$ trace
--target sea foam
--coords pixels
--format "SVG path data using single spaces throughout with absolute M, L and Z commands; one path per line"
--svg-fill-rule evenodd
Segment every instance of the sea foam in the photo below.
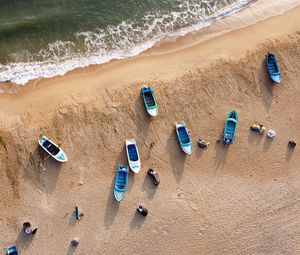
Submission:
M 116 26 L 109 26 L 104 29 L 100 29 L 93 31 L 79 32 L 75 34 L 76 41 L 58 41 L 49 44 L 47 48 L 41 50 L 36 53 L 25 51 L 15 53 L 10 56 L 13 61 L 7 64 L 0 64 L 0 82 L 11 81 L 17 84 L 25 84 L 30 80 L 42 77 L 48 78 L 59 75 L 63 75 L 69 71 L 79 67 L 83 67 L 94 64 L 100 64 L 108 62 L 114 59 L 122 59 L 137 55 L 153 46 L 157 42 L 166 37 L 184 35 L 192 31 L 196 31 L 208 26 L 213 22 L 222 18 L 233 14 L 244 8 L 255 0 L 242 0 L 229 4 L 224 0 L 222 8 L 215 4 L 214 5 L 194 3 L 185 1 L 180 4 L 179 10 L 168 13 L 149 13 L 140 20 L 130 20 L 124 21 Z

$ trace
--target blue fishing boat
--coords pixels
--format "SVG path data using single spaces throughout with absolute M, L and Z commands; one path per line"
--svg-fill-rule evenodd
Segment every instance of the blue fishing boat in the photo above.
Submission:
M 192 154 L 192 142 L 189 134 L 185 123 L 184 121 L 180 121 L 175 123 L 176 132 L 178 137 L 179 143 L 183 151 L 187 154 Z
M 19 255 L 19 251 L 18 253 L 16 246 L 11 246 L 13 247 L 7 248 L 7 255 Z
M 117 201 L 119 202 L 123 199 L 124 199 L 126 193 L 128 181 L 128 176 L 129 170 L 128 166 L 123 166 L 119 165 L 118 168 L 114 189 L 114 195 Z
M 127 139 L 125 144 L 126 148 L 127 157 L 130 169 L 135 173 L 139 173 L 141 166 L 140 158 L 138 150 L 135 139 Z
M 225 126 L 224 131 L 223 142 L 226 144 L 233 144 L 235 138 L 238 121 L 238 113 L 234 110 L 232 110 L 228 115 L 227 117 Z
M 141 90 L 141 92 L 143 99 L 146 110 L 150 116 L 154 117 L 157 116 L 158 112 L 158 108 L 154 94 L 154 93 L 151 87 L 149 86 L 147 87 L 143 87 Z
M 265 55 L 265 59 L 269 75 L 272 81 L 278 84 L 280 83 L 282 79 L 278 64 L 276 57 L 274 53 L 267 53 L 269 54 Z

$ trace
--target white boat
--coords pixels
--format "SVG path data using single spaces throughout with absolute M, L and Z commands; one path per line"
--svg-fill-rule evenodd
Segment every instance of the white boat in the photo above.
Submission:
M 139 173 L 141 166 L 140 158 L 138 150 L 135 139 L 127 139 L 126 142 L 126 149 L 127 157 L 130 169 L 135 173 Z
M 55 159 L 58 161 L 63 163 L 68 161 L 68 160 L 67 156 L 63 150 L 58 147 L 58 145 L 57 145 L 45 136 L 43 135 L 38 141 L 39 145 L 50 155 Z

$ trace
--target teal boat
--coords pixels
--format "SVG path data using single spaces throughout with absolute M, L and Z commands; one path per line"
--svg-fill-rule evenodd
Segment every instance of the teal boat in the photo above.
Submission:
M 280 83 L 282 79 L 281 74 L 279 68 L 278 62 L 275 54 L 273 53 L 267 53 L 269 54 L 265 55 L 265 59 L 269 75 L 271 79 L 275 84 L 279 84 Z
M 9 248 L 7 248 L 7 255 L 19 255 L 19 253 L 16 247 L 17 246 L 13 246 Z
M 141 90 L 141 92 L 143 99 L 146 110 L 150 116 L 154 117 L 157 116 L 158 112 L 158 108 L 155 97 L 154 93 L 151 87 L 149 86 L 147 87 L 143 87 Z
M 179 121 L 181 122 L 176 122 L 175 125 L 176 131 L 181 148 L 185 153 L 189 155 L 192 154 L 192 142 L 189 134 L 185 123 L 184 121 Z
M 227 117 L 225 126 L 224 131 L 223 142 L 226 144 L 233 144 L 235 138 L 238 121 L 238 113 L 234 110 L 232 110 L 228 115 Z
M 114 189 L 114 195 L 117 201 L 119 202 L 124 199 L 126 193 L 128 181 L 129 166 L 123 166 L 119 165 L 118 168 Z

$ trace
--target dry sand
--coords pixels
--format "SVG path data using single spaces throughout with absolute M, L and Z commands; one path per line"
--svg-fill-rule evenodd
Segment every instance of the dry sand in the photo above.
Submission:
M 300 85 L 300 7 L 279 16 L 274 17 L 242 29 L 232 31 L 210 39 L 194 46 L 164 54 L 142 56 L 128 60 L 76 70 L 62 77 L 34 81 L 21 91 L 11 84 L 2 87 L 0 118 L 0 245 L 0 249 L 16 244 L 22 254 L 45 254 L 49 255 L 66 254 L 284 254 L 300 254 L 300 171 L 299 147 L 292 151 L 286 146 L 289 139 L 300 141 Z M 118 204 L 113 198 L 113 188 L 117 164 L 126 164 L 124 144 L 125 138 L 136 138 L 141 155 L 142 169 L 138 175 L 130 174 L 128 190 L 125 200 Z M 61 165 L 48 158 L 37 146 L 37 140 L 40 134 L 44 134 L 56 141 L 68 153 L 69 163 Z M 226 115 L 233 108 L 237 109 L 240 119 L 235 144 L 227 149 L 217 141 L 222 133 Z M 139 92 L 142 83 L 152 83 L 158 100 L 159 116 L 152 120 L 146 115 Z M 189 126 L 195 150 L 191 156 L 185 156 L 178 146 L 173 123 L 183 119 Z M 267 76 L 263 57 L 266 51 L 275 51 L 278 56 L 283 77 L 283 84 L 274 87 Z M 273 141 L 249 131 L 249 124 L 257 120 L 276 130 L 277 136 Z M 26 219 L 39 229 L 34 239 L 24 237 L 21 231 L 22 224 Z M 150 166 L 160 173 L 161 185 L 155 189 L 145 173 Z M 135 206 L 141 202 L 149 209 L 149 216 L 145 219 L 136 214 Z M 210 147 L 204 151 L 197 147 L 196 142 L 199 137 L 210 140 Z M 85 214 L 81 221 L 76 222 L 73 211 L 77 204 Z M 75 250 L 69 246 L 70 240 L 77 236 L 81 242 Z

